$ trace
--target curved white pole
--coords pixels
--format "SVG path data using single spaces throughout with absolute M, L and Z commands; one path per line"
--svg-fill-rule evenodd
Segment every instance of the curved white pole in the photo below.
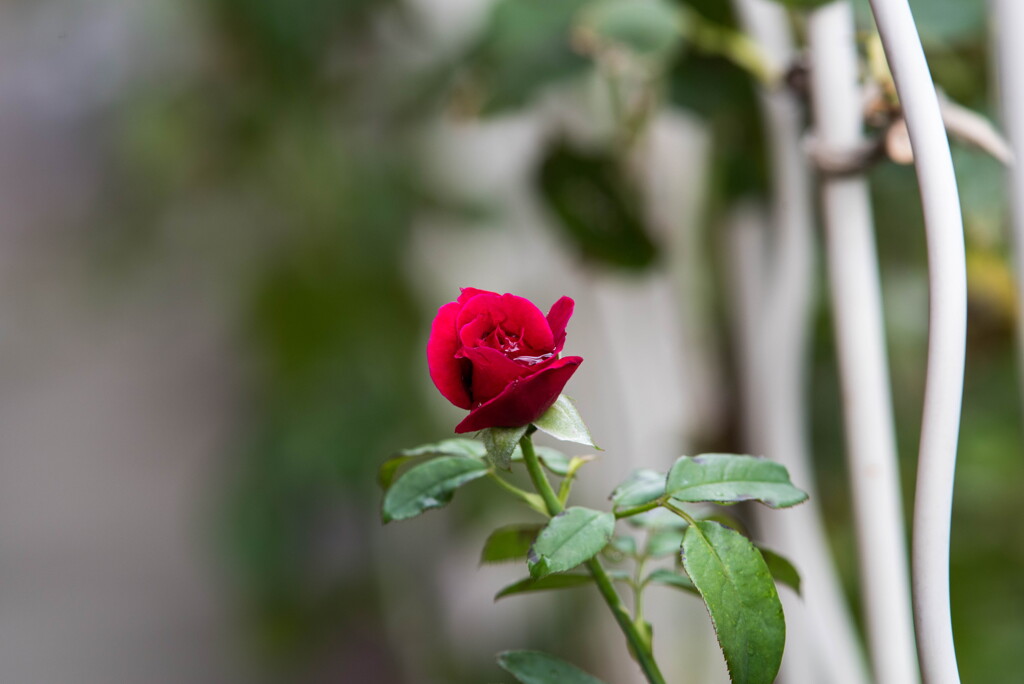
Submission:
M 959 684 L 959 677 L 951 625 L 949 597 L 949 543 L 953 487 L 962 398 L 965 357 L 966 317 L 966 270 L 962 218 L 952 160 L 935 89 L 907 0 L 870 0 L 897 90 L 911 139 L 924 214 L 929 266 L 929 346 L 913 528 L 912 572 L 918 648 L 925 684 Z
M 864 176 L 822 177 L 821 187 L 826 249 L 842 391 L 847 451 L 858 542 L 860 571 L 869 650 L 876 684 L 912 684 L 920 681 L 914 635 L 907 550 L 888 363 L 886 353 L 882 299 L 869 191 Z M 808 14 L 807 23 L 815 144 L 838 153 L 862 146 L 862 104 L 852 5 L 846 0 L 838 0 Z
M 772 169 L 772 237 L 763 241 L 769 255 L 762 264 L 764 280 L 757 286 L 759 326 L 749 333 L 759 338 L 753 363 L 754 412 L 756 449 L 786 465 L 795 482 L 810 490 L 814 490 L 814 471 L 807 443 L 807 404 L 805 395 L 808 331 L 813 289 L 814 237 L 813 194 L 811 176 L 802 144 L 803 110 L 789 91 L 761 92 L 761 98 Z M 831 555 L 815 493 L 810 503 L 785 511 L 775 511 L 758 519 L 770 542 L 792 558 L 803 575 L 804 601 L 784 601 L 792 640 L 783 663 L 780 679 L 792 683 L 865 684 L 867 679 L 861 647 Z M 742 26 L 760 47 L 773 72 L 783 73 L 796 56 L 788 15 L 780 5 L 766 0 L 733 0 Z

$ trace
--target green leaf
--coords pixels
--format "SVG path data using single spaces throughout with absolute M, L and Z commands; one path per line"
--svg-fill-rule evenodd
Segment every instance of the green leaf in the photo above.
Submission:
M 653 238 L 638 190 L 616 154 L 607 150 L 585 149 L 561 140 L 548 148 L 538 170 L 537 182 L 542 197 L 557 220 L 554 224 L 572 248 L 590 261 L 630 269 L 644 269 L 654 264 L 660 252 Z
M 486 457 L 493 466 L 505 470 L 510 470 L 513 453 L 518 445 L 519 441 L 525 434 L 529 425 L 508 428 L 498 427 L 486 428 L 480 432 L 486 451 Z
M 383 462 L 378 471 L 378 484 L 385 491 L 391 486 L 400 467 L 414 458 L 428 456 L 462 456 L 476 458 L 483 458 L 485 454 L 485 447 L 480 441 L 463 438 L 454 438 L 401 451 Z
M 772 551 L 759 546 L 758 548 L 769 570 L 776 582 L 783 584 L 794 590 L 797 594 L 801 594 L 801 577 L 793 564 L 786 558 Z
M 630 556 L 636 555 L 637 550 L 636 541 L 633 537 L 618 535 L 611 539 L 610 544 L 611 547 L 622 554 Z
M 678 459 L 668 474 L 666 492 L 675 500 L 685 502 L 704 502 L 731 503 L 756 499 L 772 508 L 788 507 L 802 502 L 808 498 L 806 493 L 791 484 L 787 470 L 782 465 L 766 459 L 751 456 L 728 454 L 706 454 L 695 457 L 684 456 Z
M 590 575 L 580 574 L 567 574 L 563 573 L 550 575 L 542 578 L 525 578 L 501 589 L 495 596 L 495 601 L 508 596 L 524 593 L 568 588 L 572 588 L 592 583 L 593 579 Z
M 648 503 L 661 496 L 665 493 L 666 476 L 653 470 L 645 469 L 639 469 L 632 472 L 628 479 L 617 486 L 611 495 L 615 510 L 630 508 Z
M 539 429 L 560 440 L 578 443 L 596 448 L 588 430 L 574 404 L 570 398 L 563 394 L 555 402 L 534 424 Z
M 474 458 L 455 456 L 447 456 L 424 462 L 410 469 L 397 479 L 385 495 L 382 508 L 382 516 L 385 523 L 413 517 L 429 509 L 441 507 L 449 502 L 457 488 L 473 480 L 485 476 L 489 469 L 485 463 Z
M 515 524 L 501 527 L 493 531 L 486 540 L 481 555 L 481 563 L 496 563 L 527 558 L 528 551 L 542 528 L 543 524 Z
M 652 583 L 679 589 L 698 595 L 700 594 L 691 580 L 686 576 L 668 569 L 657 569 L 649 574 L 644 580 L 644 584 Z
M 664 508 L 655 508 L 655 509 L 633 516 L 626 518 L 627 523 L 635 527 L 647 529 L 676 529 L 681 530 L 685 529 L 688 525 L 686 521 L 674 513 Z
M 574 51 L 570 43 L 570 31 L 576 12 L 587 0 L 566 0 L 554 3 L 543 0 L 500 0 L 493 7 L 490 18 L 482 33 L 481 39 L 468 56 L 468 64 L 478 86 L 483 112 L 492 114 L 526 105 L 541 89 L 586 73 L 590 65 L 586 58 Z
M 647 541 L 646 550 L 646 554 L 651 557 L 656 558 L 675 554 L 679 552 L 684 535 L 683 531 L 676 529 L 664 529 L 651 533 Z
M 671 57 L 681 45 L 684 16 L 677 7 L 663 0 L 599 0 L 588 5 L 581 14 L 577 29 L 586 35 L 595 37 L 599 47 L 612 45 L 624 48 L 637 55 L 659 60 Z
M 588 560 L 601 551 L 608 543 L 614 531 L 615 521 L 614 514 L 581 507 L 572 507 L 552 518 L 538 536 L 528 555 L 528 565 L 531 576 L 537 578 L 571 569 Z
M 744 536 L 714 522 L 702 521 L 687 529 L 683 545 L 683 560 L 684 568 L 704 600 L 710 615 L 733 682 L 737 684 L 772 684 L 780 666 L 785 640 L 785 625 L 782 607 L 771 575 L 760 553 Z
M 522 684 L 603 684 L 601 681 L 576 667 L 551 655 L 535 651 L 506 651 L 497 656 L 498 665 L 511 674 Z
M 835 0 L 774 0 L 778 3 L 790 8 L 807 10 L 817 8 Z

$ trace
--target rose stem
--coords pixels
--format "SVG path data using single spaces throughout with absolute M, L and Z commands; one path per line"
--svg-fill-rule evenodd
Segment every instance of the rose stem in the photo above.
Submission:
M 664 679 L 654 659 L 651 647 L 640 634 L 629 613 L 623 604 L 603 566 L 597 558 L 593 558 L 585 563 L 601 594 L 626 637 L 648 681 L 652 684 L 666 684 Z M 544 501 L 551 517 L 563 512 L 563 507 L 542 469 L 532 443 L 531 435 L 527 434 L 520 441 L 526 467 L 535 488 Z

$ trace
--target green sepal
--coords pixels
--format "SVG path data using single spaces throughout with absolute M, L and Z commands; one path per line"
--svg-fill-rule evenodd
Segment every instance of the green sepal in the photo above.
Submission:
M 502 427 L 492 427 L 481 430 L 480 434 L 486 450 L 486 458 L 494 467 L 504 470 L 510 470 L 513 453 L 516 449 L 520 440 L 526 433 L 529 428 L 528 424 L 523 426 L 506 428 Z
M 456 489 L 465 484 L 486 475 L 489 469 L 487 465 L 478 459 L 461 456 L 443 456 L 417 465 L 405 472 L 394 482 L 385 495 L 382 507 L 382 518 L 385 523 L 414 517 L 427 510 L 444 506 L 451 500 Z
M 538 429 L 560 440 L 573 442 L 596 448 L 589 431 L 571 399 L 563 394 L 555 402 L 534 424 Z

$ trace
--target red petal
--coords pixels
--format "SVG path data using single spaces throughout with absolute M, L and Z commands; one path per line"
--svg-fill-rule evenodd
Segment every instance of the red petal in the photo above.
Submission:
M 565 295 L 553 304 L 546 317 L 553 336 L 554 347 L 553 351 L 557 353 L 561 351 L 564 345 L 565 337 L 565 330 L 574 308 L 574 300 Z
M 566 357 L 557 361 L 541 371 L 511 384 L 500 394 L 493 399 L 472 410 L 468 416 L 455 428 L 455 433 L 466 433 L 490 427 L 512 427 L 525 425 L 537 419 L 555 402 L 565 385 L 583 360 L 581 357 Z
M 498 295 L 491 293 L 480 293 L 466 301 L 456 321 L 456 325 L 459 330 L 478 317 L 484 316 L 489 317 L 494 326 L 499 326 L 511 334 L 520 335 L 522 343 L 531 350 L 542 353 L 552 350 L 554 340 L 546 319 L 538 308 L 527 299 L 510 294 Z M 469 339 L 463 334 L 462 341 L 465 346 L 475 346 L 479 339 Z M 476 324 L 467 333 L 477 334 L 483 324 Z
M 462 305 L 456 302 L 451 302 L 441 307 L 433 322 L 427 346 L 427 357 L 430 376 L 438 390 L 452 403 L 460 408 L 469 409 L 472 403 L 464 378 L 469 368 L 469 361 L 455 356 L 460 347 L 455 322 Z
M 498 395 L 509 385 L 518 379 L 538 369 L 515 363 L 501 352 L 489 347 L 463 347 L 461 354 L 472 363 L 472 389 L 471 396 L 474 403 L 484 403 Z
M 457 300 L 460 304 L 464 304 L 473 297 L 480 294 L 488 294 L 497 295 L 497 293 L 470 287 L 463 288 L 460 288 L 460 295 Z

